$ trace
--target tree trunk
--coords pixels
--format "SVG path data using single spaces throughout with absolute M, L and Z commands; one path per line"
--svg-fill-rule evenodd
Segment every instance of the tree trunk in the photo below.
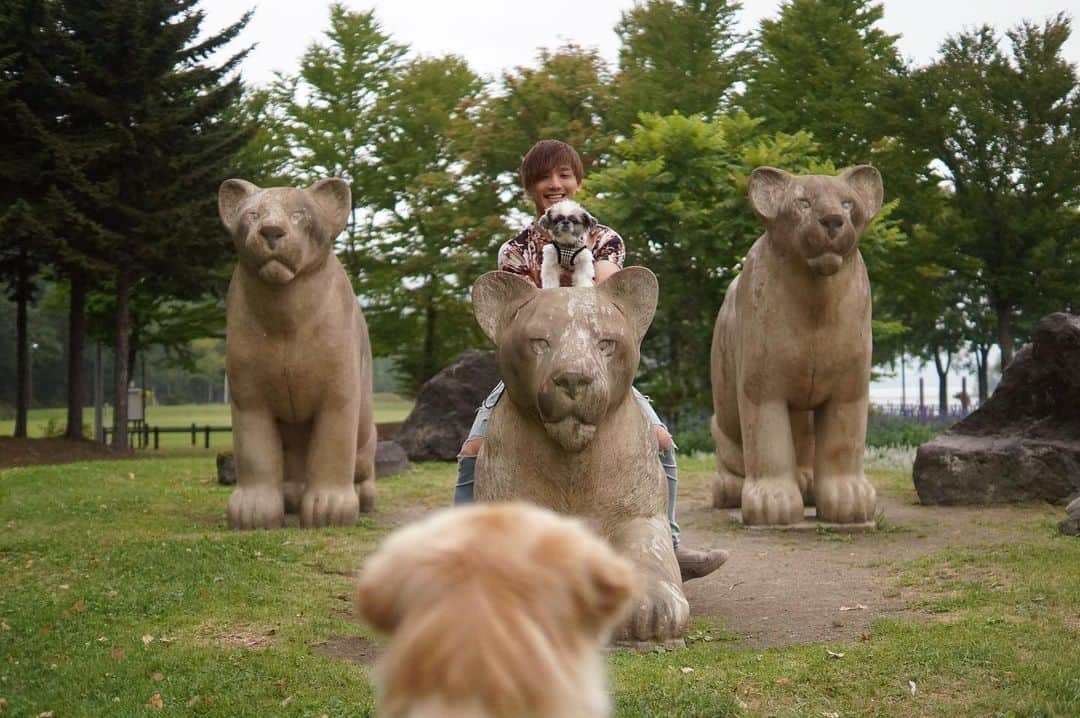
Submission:
M 130 326 L 128 277 L 122 272 L 116 277 L 116 307 L 114 317 L 114 362 L 114 399 L 112 447 L 117 450 L 126 450 L 128 441 L 127 423 L 128 409 L 128 388 L 130 368 L 129 363 Z
M 87 291 L 85 274 L 78 269 L 70 274 L 70 288 L 68 354 L 67 426 L 65 437 L 71 439 L 83 439 L 82 430 L 85 387 L 84 382 L 84 364 L 83 360 L 85 337 L 85 303 Z
M 978 396 L 980 405 L 986 401 L 989 395 L 988 382 L 988 356 L 991 346 L 982 344 L 976 346 L 976 351 L 978 370 Z
M 425 332 L 424 343 L 423 376 L 419 378 L 418 387 L 431 378 L 435 374 L 439 367 L 436 366 L 436 327 L 437 311 L 435 305 L 435 288 L 433 283 L 437 280 L 429 276 L 429 289 L 425 314 Z
M 1011 318 L 1009 307 L 997 310 L 998 330 L 998 340 L 1001 351 L 1002 359 L 1002 372 L 1011 364 L 1014 354 Z
M 948 392 L 947 376 L 951 362 L 951 353 L 946 353 L 947 359 L 943 366 L 939 352 L 934 351 L 934 362 L 939 381 L 939 415 L 944 416 L 948 414 L 948 401 L 949 397 Z
M 31 402 L 30 369 L 30 358 L 28 332 L 28 307 L 30 300 L 30 281 L 28 268 L 24 264 L 20 267 L 16 289 L 17 312 L 16 317 L 16 361 L 17 367 L 16 412 L 13 436 L 19 438 L 27 438 L 28 419 L 27 415 Z

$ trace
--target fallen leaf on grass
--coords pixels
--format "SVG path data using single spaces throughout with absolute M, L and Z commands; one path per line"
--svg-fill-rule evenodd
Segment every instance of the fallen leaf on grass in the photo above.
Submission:
M 110 654 L 112 658 L 118 661 L 125 659 L 126 655 L 125 650 L 118 648 L 114 648 Z
M 54 712 L 50 710 L 51 711 L 46 711 L 38 714 L 36 718 L 54 718 Z
M 151 707 L 159 710 L 164 707 L 164 701 L 160 693 L 154 693 L 148 700 L 146 704 Z
M 917 686 L 915 682 L 909 679 L 908 684 L 912 696 L 915 696 L 917 691 Z
M 823 712 L 822 714 L 823 718 L 840 718 L 840 712 Z
M 694 669 L 691 667 L 683 667 L 679 670 L 684 674 L 688 674 L 694 672 Z
M 853 606 L 842 606 L 838 609 L 843 612 L 857 610 L 867 610 L 866 606 L 857 603 Z
M 11 629 L 10 625 L 5 622 L 0 622 L 0 630 L 6 631 L 10 631 Z
M 144 634 L 141 639 L 144 645 L 148 646 L 150 643 L 154 641 L 154 637 L 149 634 Z
M 862 633 L 860 636 L 860 641 L 864 642 L 868 642 L 872 640 L 871 635 L 868 633 Z
M 4 698 L 0 698 L 0 713 L 4 712 L 6 709 L 8 705 L 8 701 Z
M 775 680 L 776 685 L 788 685 L 793 681 L 788 677 L 782 677 Z
M 840 659 L 844 657 L 846 653 L 840 652 L 834 652 L 830 650 L 826 649 L 827 655 L 832 658 L 836 659 Z
M 189 708 L 193 707 L 199 703 L 202 697 L 199 695 L 193 695 L 187 702 L 185 706 Z
M 156 682 L 160 682 L 164 680 L 164 675 L 160 672 L 154 672 L 150 677 L 151 681 Z
M 281 702 L 281 706 L 284 707 L 291 703 L 293 699 L 293 696 L 288 696 Z
M 78 613 L 83 613 L 86 609 L 87 605 L 85 599 L 79 599 L 73 604 L 72 609 Z

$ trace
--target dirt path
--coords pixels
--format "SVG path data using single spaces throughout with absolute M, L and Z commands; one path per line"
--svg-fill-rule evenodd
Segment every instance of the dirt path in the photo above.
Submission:
M 858 638 L 875 620 L 885 617 L 913 617 L 905 608 L 911 598 L 897 587 L 893 571 L 898 563 L 947 549 L 1006 542 L 1019 533 L 1013 527 L 1026 520 L 1061 513 L 1053 507 L 1036 505 L 992 507 L 926 507 L 912 503 L 911 498 L 886 494 L 879 497 L 878 507 L 887 519 L 884 530 L 857 534 L 750 530 L 734 524 L 728 513 L 711 509 L 704 495 L 688 496 L 680 515 L 684 540 L 689 547 L 718 546 L 730 550 L 732 557 L 719 572 L 684 585 L 693 616 L 721 619 L 745 648 L 759 648 Z
M 685 584 L 692 617 L 720 620 L 743 648 L 750 649 L 855 639 L 867 631 L 873 622 L 883 617 L 923 618 L 906 608 L 914 596 L 898 587 L 894 572 L 899 563 L 947 549 L 1002 543 L 1020 535 L 1017 525 L 1040 517 L 1059 516 L 1061 509 L 1045 505 L 986 507 L 925 507 L 914 503 L 914 491 L 904 494 L 879 492 L 878 510 L 886 517 L 883 530 L 854 534 L 808 531 L 746 530 L 732 520 L 730 512 L 711 509 L 708 484 L 699 475 L 683 483 L 679 517 L 687 547 L 721 547 L 731 551 L 731 558 L 717 573 Z M 421 519 L 430 508 L 412 507 L 381 517 L 388 529 Z

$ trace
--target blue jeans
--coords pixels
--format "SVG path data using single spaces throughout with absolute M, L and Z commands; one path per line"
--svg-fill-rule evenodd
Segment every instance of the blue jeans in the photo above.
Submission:
M 659 452 L 660 459 L 668 484 L 668 518 L 674 545 L 679 546 L 680 529 L 675 519 L 675 511 L 677 495 L 678 470 L 675 455 L 675 446 L 673 440 L 672 447 Z M 454 493 L 454 505 L 470 503 L 474 500 L 475 457 L 459 457 L 459 471 Z M 475 419 L 470 429 L 467 439 L 487 436 L 489 419 L 495 407 L 505 390 L 504 384 L 500 381 L 477 410 Z M 648 399 L 635 388 L 632 388 L 634 399 L 645 415 L 650 425 L 666 428 Z

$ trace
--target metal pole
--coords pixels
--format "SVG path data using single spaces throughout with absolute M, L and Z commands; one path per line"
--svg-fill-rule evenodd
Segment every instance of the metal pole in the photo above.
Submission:
M 103 419 L 103 385 L 102 350 L 100 342 L 95 342 L 95 349 L 93 385 L 94 403 L 94 433 L 95 441 L 101 443 L 105 442 Z

